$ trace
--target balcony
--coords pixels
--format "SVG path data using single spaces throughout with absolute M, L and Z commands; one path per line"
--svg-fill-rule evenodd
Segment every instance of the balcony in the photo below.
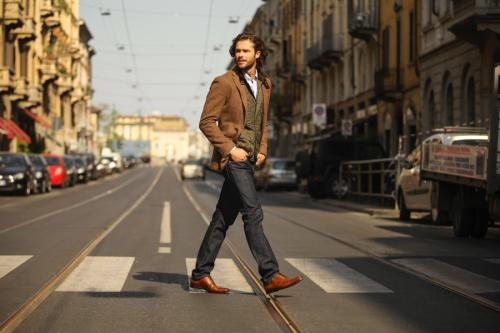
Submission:
M 375 0 L 368 0 L 365 8 L 361 8 L 359 2 L 355 5 L 354 0 L 349 0 L 348 7 L 348 23 L 349 33 L 352 37 L 368 41 L 376 35 L 378 30 L 378 6 Z
M 10 95 L 10 99 L 13 101 L 22 100 L 27 98 L 28 94 L 28 84 L 26 79 L 22 77 L 15 79 L 14 93 Z
M 305 58 L 306 62 L 310 68 L 318 70 L 329 67 L 332 64 L 340 61 L 343 55 L 344 44 L 343 35 L 339 34 L 334 34 L 333 27 L 333 16 L 329 15 L 323 22 L 323 34 L 321 40 L 321 45 L 315 44 L 306 50 Z
M 53 0 L 42 0 L 41 3 L 40 13 L 42 17 L 53 15 L 54 11 L 54 7 L 52 1 Z
M 47 61 L 47 60 L 42 64 L 41 68 L 42 80 L 41 78 L 42 83 L 44 83 L 49 80 L 55 79 L 57 76 L 57 69 L 55 61 Z
M 20 39 L 26 39 L 30 40 L 35 38 L 36 36 L 36 23 L 34 19 L 32 18 L 25 18 L 24 20 L 24 24 L 13 31 L 13 32 L 19 40 Z
M 0 92 L 7 91 L 13 88 L 14 86 L 13 75 L 11 70 L 7 67 L 0 67 Z
M 446 23 L 448 26 L 450 31 L 455 34 L 457 38 L 461 39 L 474 44 L 479 45 L 483 39 L 479 36 L 488 30 L 493 31 L 498 34 L 500 34 L 500 1 L 496 0 L 453 0 L 453 11 L 450 15 Z
M 44 18 L 44 22 L 46 26 L 51 27 L 56 27 L 60 25 L 61 23 L 60 12 L 58 11 L 54 11 L 53 14 Z
M 19 26 L 23 24 L 23 11 L 22 0 L 5 0 L 4 5 L 4 21 L 7 26 Z
M 40 88 L 36 86 L 28 86 L 27 91 L 27 99 L 23 101 L 19 102 L 19 106 L 23 108 L 30 108 L 41 104 L 42 100 L 42 97 Z
M 403 93 L 403 80 L 404 74 L 403 69 L 390 69 L 388 70 L 377 70 L 375 73 L 375 95 L 382 100 L 391 101 L 401 100 Z
M 71 92 L 70 94 L 71 98 L 71 103 L 75 103 L 76 102 L 84 99 L 85 95 L 85 94 L 82 88 L 80 87 L 75 87 Z
M 60 75 L 57 80 L 56 83 L 58 87 L 58 93 L 61 94 L 69 91 L 72 90 L 73 86 L 72 83 L 72 79 L 70 75 Z

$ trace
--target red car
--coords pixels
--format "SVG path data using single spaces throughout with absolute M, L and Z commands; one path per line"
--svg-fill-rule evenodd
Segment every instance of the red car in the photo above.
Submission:
M 65 188 L 69 183 L 70 179 L 65 166 L 64 161 L 62 156 L 49 154 L 43 154 L 48 164 L 50 176 L 51 184 L 53 186 L 59 186 Z

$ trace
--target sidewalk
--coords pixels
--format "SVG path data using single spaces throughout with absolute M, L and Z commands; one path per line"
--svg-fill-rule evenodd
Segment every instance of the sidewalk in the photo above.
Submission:
M 364 204 L 345 200 L 331 199 L 333 198 L 321 199 L 314 199 L 310 197 L 307 193 L 297 192 L 290 192 L 291 195 L 295 195 L 311 201 L 325 207 L 335 207 L 347 210 L 364 213 L 372 216 L 391 217 L 398 218 L 398 210 L 394 207 L 395 208 L 376 206 L 378 205 Z

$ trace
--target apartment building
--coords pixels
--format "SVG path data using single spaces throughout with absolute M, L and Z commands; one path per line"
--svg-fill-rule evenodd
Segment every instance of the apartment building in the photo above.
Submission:
M 91 66 L 91 58 L 95 53 L 88 43 L 92 36 L 85 24 L 79 17 L 79 0 L 1 0 L 0 5 L 0 12 L 3 18 L 0 30 L 0 125 L 6 134 L 0 135 L 0 149 L 7 151 L 27 150 L 34 152 L 48 151 L 58 153 L 91 151 L 96 149 L 96 125 L 98 121 L 93 120 L 99 113 L 92 113 L 91 99 L 92 95 Z

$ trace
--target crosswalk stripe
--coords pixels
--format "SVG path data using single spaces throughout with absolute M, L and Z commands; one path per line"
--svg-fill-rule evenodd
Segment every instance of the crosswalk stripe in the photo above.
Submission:
M 285 260 L 305 275 L 320 287 L 327 293 L 392 293 L 393 291 L 374 281 L 362 274 L 354 270 L 342 263 L 334 259 L 328 258 L 312 258 L 308 259 L 290 258 L 286 258 Z
M 233 259 L 227 258 L 219 258 L 216 259 L 214 268 L 210 275 L 218 285 L 224 287 L 228 288 L 232 291 L 254 293 L 251 287 L 241 272 L 238 268 Z M 188 279 L 190 278 L 192 270 L 194 269 L 196 262 L 196 258 L 186 258 L 186 266 L 188 274 Z M 190 292 L 200 292 L 199 290 L 190 288 Z
M 15 269 L 19 266 L 21 265 L 32 257 L 32 255 L 4 255 L 0 256 L 0 278 L 2 278 L 10 272 Z
M 483 259 L 483 260 L 491 263 L 500 265 L 500 258 L 495 258 L 491 259 Z
M 125 282 L 134 261 L 134 257 L 92 257 L 88 256 L 80 264 L 55 291 L 74 292 L 120 292 Z
M 414 258 L 410 259 L 394 259 L 393 262 L 423 274 L 427 276 L 441 281 L 448 284 L 476 293 L 500 292 L 500 282 L 496 280 L 483 276 L 461 268 L 430 258 Z

